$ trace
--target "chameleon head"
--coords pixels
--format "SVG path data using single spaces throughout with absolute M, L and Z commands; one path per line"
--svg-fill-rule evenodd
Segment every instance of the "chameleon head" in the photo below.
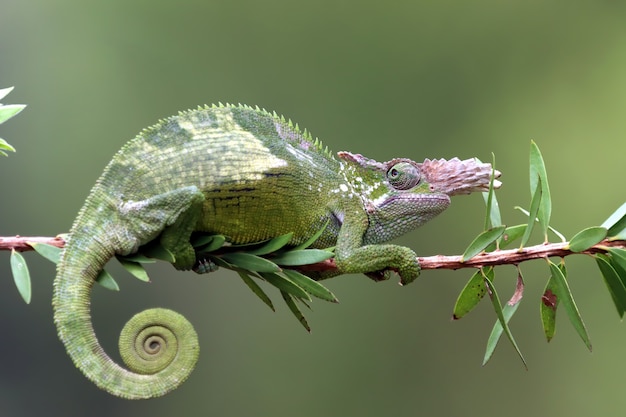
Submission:
M 369 220 L 369 226 L 363 240 L 368 243 L 377 243 L 390 240 L 420 226 L 444 211 L 450 205 L 450 196 L 488 190 L 492 172 L 491 165 L 472 159 L 462 161 L 457 158 L 433 160 L 427 159 L 421 164 L 405 158 L 398 158 L 382 163 L 359 155 L 340 151 L 339 157 L 357 167 L 357 178 L 365 178 L 359 188 L 359 181 L 353 181 L 362 197 Z M 494 187 L 499 187 L 501 182 L 494 180 Z M 496 170 L 493 177 L 499 177 L 500 173 Z

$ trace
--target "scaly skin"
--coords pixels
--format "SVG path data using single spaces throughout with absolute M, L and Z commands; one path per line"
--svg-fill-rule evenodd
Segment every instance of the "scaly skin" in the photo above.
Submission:
M 90 293 L 96 278 L 108 260 L 116 254 L 127 255 L 136 252 L 140 246 L 156 239 L 174 254 L 176 269 L 189 270 L 196 264 L 195 252 L 189 243 L 191 232 L 198 231 L 227 235 L 233 243 L 251 243 L 294 232 L 290 245 L 302 243 L 329 221 L 315 247 L 336 246 L 335 259 L 338 273 L 364 273 L 375 279 L 387 278 L 389 269 L 398 272 L 402 283 L 410 283 L 420 274 L 415 252 L 408 248 L 384 243 L 419 226 L 443 211 L 449 204 L 451 195 L 487 189 L 491 167 L 475 161 L 438 160 L 416 163 L 405 158 L 382 163 L 342 151 L 337 159 L 316 140 L 284 119 L 257 108 L 219 105 L 185 112 L 164 120 L 142 132 L 115 155 L 94 187 L 74 223 L 58 266 L 53 298 L 54 318 L 60 338 L 77 367 L 99 387 L 117 396 L 134 399 L 161 396 L 174 389 L 185 380 L 197 360 L 198 344 L 194 330 L 184 318 L 168 310 L 156 309 L 141 313 L 129 322 L 120 339 L 122 355 L 130 370 L 126 370 L 109 358 L 95 336 L 90 317 Z M 145 330 L 148 321 L 157 327 Z

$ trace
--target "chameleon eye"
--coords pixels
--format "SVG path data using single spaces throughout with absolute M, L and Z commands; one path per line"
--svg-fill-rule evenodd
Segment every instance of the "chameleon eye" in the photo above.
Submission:
M 391 167 L 387 172 L 387 178 L 390 184 L 395 188 L 401 190 L 406 190 L 414 187 L 419 183 L 421 178 L 419 170 L 414 165 L 407 162 L 399 162 Z

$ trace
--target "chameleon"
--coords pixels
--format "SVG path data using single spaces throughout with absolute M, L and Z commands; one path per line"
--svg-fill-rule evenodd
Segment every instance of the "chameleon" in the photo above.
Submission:
M 200 347 L 193 327 L 182 315 L 166 309 L 149 309 L 132 318 L 120 335 L 120 352 L 128 370 L 110 358 L 98 341 L 91 321 L 90 300 L 92 288 L 103 267 L 113 256 L 134 254 L 144 244 L 157 241 L 174 255 L 173 266 L 178 270 L 193 270 L 199 262 L 190 241 L 192 232 L 203 232 L 226 235 L 233 244 L 255 243 L 292 232 L 290 245 L 300 245 L 326 225 L 313 248 L 334 247 L 335 271 L 310 273 L 316 280 L 347 273 L 362 273 L 377 281 L 389 278 L 389 271 L 397 272 L 403 285 L 414 281 L 421 271 L 414 250 L 387 242 L 420 226 L 446 209 L 453 195 L 488 190 L 490 182 L 497 186 L 500 173 L 475 159 L 427 159 L 420 164 L 404 157 L 381 162 L 348 152 L 333 153 L 307 131 L 276 113 L 244 105 L 218 104 L 181 112 L 143 130 L 116 153 L 92 189 L 71 228 L 59 261 L 53 287 L 54 320 L 59 337 L 77 368 L 100 388 L 122 398 L 143 399 L 161 396 L 177 388 L 194 368 Z

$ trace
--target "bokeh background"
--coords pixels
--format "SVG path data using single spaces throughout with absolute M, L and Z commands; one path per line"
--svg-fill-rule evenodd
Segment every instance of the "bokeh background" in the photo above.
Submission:
M 494 152 L 504 185 L 498 195 L 507 225 L 526 220 L 513 206 L 528 206 L 528 151 L 531 138 L 539 144 L 548 168 L 554 204 L 553 225 L 568 236 L 585 227 L 599 224 L 625 200 L 626 102 L 626 5 L 616 1 L 326 1 L 241 0 L 173 1 L 69 1 L 3 0 L 0 6 L 0 87 L 17 86 L 5 102 L 29 104 L 22 114 L 0 127 L 0 134 L 19 150 L 0 162 L 0 235 L 52 235 L 67 231 L 84 198 L 115 150 L 142 129 L 177 111 L 217 101 L 253 104 L 283 113 L 325 141 L 334 150 L 351 150 L 383 161 L 395 157 L 477 157 L 488 161 Z M 8 253 L 0 253 L 0 416 L 273 416 L 480 416 L 619 415 L 626 405 L 624 391 L 626 327 L 618 317 L 592 259 L 568 258 L 571 285 L 595 345 L 590 355 L 561 312 L 556 340 L 544 343 L 537 306 L 549 271 L 541 260 L 523 266 L 527 287 L 522 305 L 511 325 L 531 369 L 525 371 L 509 345 L 503 340 L 490 364 L 480 367 L 486 340 L 495 319 L 488 301 L 459 323 L 450 321 L 452 307 L 470 272 L 428 271 L 416 283 L 402 289 L 394 281 L 375 284 L 362 276 L 344 276 L 325 282 L 341 300 L 338 305 L 315 301 L 308 317 L 314 332 L 307 334 L 272 292 L 279 310 L 274 314 L 253 295 L 233 273 L 221 272 L 207 276 L 177 273 L 165 263 L 150 269 L 153 282 L 146 285 L 118 271 L 119 294 L 96 288 L 93 300 L 94 323 L 106 350 L 115 356 L 118 330 L 131 315 L 146 307 L 165 306 L 184 313 L 195 325 L 201 340 L 201 359 L 193 375 L 181 388 L 164 398 L 140 402 L 123 401 L 100 391 L 74 369 L 55 333 L 50 303 L 54 266 L 33 253 L 26 253 L 34 283 L 33 302 L 25 306 L 12 284 Z M 423 255 L 459 253 L 482 228 L 483 204 L 479 195 L 456 198 L 452 207 L 428 225 L 398 240 Z M 511 295 L 516 274 L 512 267 L 498 268 L 497 283 L 502 297 Z

